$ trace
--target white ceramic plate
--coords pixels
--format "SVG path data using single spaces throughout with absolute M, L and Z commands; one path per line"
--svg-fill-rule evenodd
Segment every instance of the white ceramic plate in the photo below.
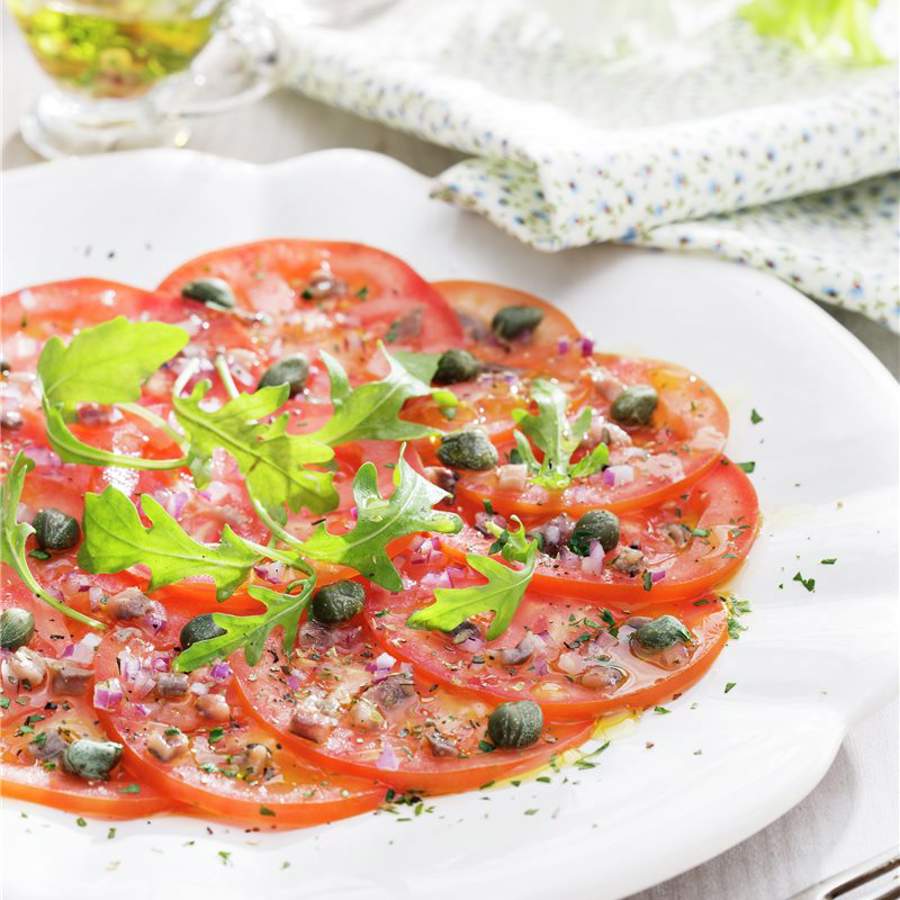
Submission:
M 179 817 L 120 824 L 112 841 L 102 821 L 77 828 L 72 816 L 7 800 L 2 813 L 5 897 L 16 900 L 73 892 L 104 898 L 244 897 L 385 900 L 471 896 L 617 898 L 696 866 L 762 828 L 805 796 L 825 773 L 850 723 L 889 698 L 896 689 L 896 387 L 886 372 L 856 340 L 797 292 L 764 274 L 719 261 L 605 246 L 551 256 L 530 251 L 475 217 L 427 199 L 427 180 L 385 157 L 354 151 L 331 151 L 264 168 L 182 152 L 154 152 L 61 162 L 16 172 L 5 178 L 3 290 L 59 278 L 93 274 L 152 287 L 169 270 L 197 252 L 276 235 L 361 240 L 398 253 L 428 278 L 461 277 L 500 281 L 554 299 L 607 350 L 639 353 L 680 361 L 704 375 L 724 397 L 733 415 L 729 451 L 736 460 L 753 460 L 765 523 L 749 562 L 733 586 L 754 604 L 747 633 L 728 646 L 701 684 L 671 705 L 672 715 L 649 715 L 617 737 L 594 770 L 566 770 L 544 783 L 437 799 L 431 812 L 407 821 L 382 813 L 305 831 L 259 835 Z M 817 580 L 814 594 L 791 578 L 798 571 Z M 758 409 L 765 421 L 751 426 L 750 408 Z

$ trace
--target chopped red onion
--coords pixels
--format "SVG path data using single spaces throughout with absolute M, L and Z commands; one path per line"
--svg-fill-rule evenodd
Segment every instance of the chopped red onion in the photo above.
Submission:
M 608 486 L 625 485 L 631 483 L 634 479 L 634 469 L 631 465 L 623 464 L 619 464 L 608 467 L 603 471 L 602 476 L 603 483 Z
M 549 665 L 545 656 L 540 656 L 534 660 L 532 667 L 535 673 L 540 676 L 546 676 L 549 672 Z
M 121 684 L 117 678 L 113 678 L 95 684 L 93 694 L 93 704 L 95 708 L 105 710 L 112 710 L 117 708 L 123 699 L 124 695 Z
M 382 751 L 376 762 L 376 766 L 381 769 L 391 771 L 397 770 L 400 767 L 392 746 L 389 742 L 385 741 L 382 745 Z
M 571 343 L 568 337 L 563 337 L 558 340 L 557 345 L 557 355 L 564 355 L 568 353 L 571 347 Z
M 350 518 L 356 521 L 358 517 L 358 509 L 355 505 L 350 508 L 349 512 Z
M 295 674 L 291 674 L 286 677 L 286 684 L 293 692 L 299 689 L 301 685 L 301 681 L 299 677 Z
M 103 590 L 100 588 L 95 586 L 88 589 L 88 596 L 91 610 L 96 611 L 100 607 L 104 594 Z
M 200 696 L 208 694 L 209 688 L 207 685 L 200 682 L 195 682 L 190 685 L 189 691 L 194 694 Z
M 123 649 L 117 656 L 119 672 L 122 679 L 126 684 L 133 684 L 136 680 L 141 669 L 141 661 L 127 649 Z
M 658 583 L 666 578 L 666 571 L 659 571 L 651 572 L 651 579 L 652 583 Z
M 150 601 L 144 616 L 144 620 L 149 628 L 155 633 L 159 633 L 167 624 L 167 617 L 165 607 L 157 601 Z
M 484 647 L 484 641 L 480 636 L 470 635 L 456 646 L 463 652 L 474 654 L 480 652 Z
M 601 544 L 597 540 L 590 541 L 588 556 L 582 558 L 580 566 L 582 572 L 586 574 L 597 575 L 601 575 L 605 555 Z
M 279 561 L 273 561 L 254 566 L 254 572 L 266 581 L 273 584 L 280 584 L 284 579 L 285 564 Z
M 397 659 L 387 652 L 382 652 L 374 661 L 377 668 L 388 669 L 392 668 Z
M 568 651 L 561 654 L 556 662 L 558 668 L 566 674 L 574 676 L 583 672 L 586 667 L 586 661 L 576 652 L 572 651 Z
M 233 671 L 228 663 L 220 660 L 212 665 L 209 675 L 212 680 L 220 683 L 225 682 L 231 679 L 233 675 Z
M 78 664 L 90 664 L 93 662 L 96 649 L 101 641 L 100 636 L 93 633 L 87 633 L 76 645 L 69 645 L 64 652 L 63 656 Z
M 151 711 L 151 707 L 145 704 L 141 703 L 133 703 L 131 706 L 131 710 L 136 714 L 142 717 L 147 717 Z
M 151 669 L 156 672 L 165 672 L 169 670 L 170 666 L 170 658 L 166 655 L 155 655 L 151 661 Z
M 583 337 L 580 342 L 581 348 L 581 354 L 584 358 L 590 356 L 594 351 L 595 343 L 593 339 L 589 337 Z

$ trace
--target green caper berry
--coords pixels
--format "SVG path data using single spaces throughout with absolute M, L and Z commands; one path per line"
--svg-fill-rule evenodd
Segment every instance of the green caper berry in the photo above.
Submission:
M 610 511 L 601 509 L 589 511 L 579 518 L 575 525 L 568 542 L 569 549 L 581 556 L 588 556 L 590 552 L 590 546 L 593 541 L 599 542 L 604 552 L 608 552 L 618 545 L 620 534 L 619 518 Z
M 634 385 L 623 390 L 612 404 L 611 411 L 612 417 L 620 423 L 632 425 L 645 425 L 649 423 L 658 404 L 658 395 L 655 389 L 649 385 Z
M 193 280 L 183 286 L 181 292 L 182 297 L 223 309 L 233 309 L 236 305 L 236 299 L 232 289 L 227 282 L 219 278 L 209 278 Z
M 107 778 L 111 770 L 120 760 L 124 748 L 121 744 L 109 741 L 98 741 L 85 738 L 81 738 L 68 745 L 63 754 L 63 765 L 66 770 L 87 780 L 101 780 Z
M 280 359 L 264 373 L 259 382 L 258 389 L 265 387 L 289 384 L 289 396 L 293 397 L 304 389 L 307 381 L 309 370 L 309 361 L 303 354 L 297 354 Z
M 55 508 L 44 508 L 37 513 L 32 521 L 38 546 L 44 551 L 69 549 L 79 542 L 81 532 L 78 521 L 74 518 Z
M 488 719 L 487 733 L 495 746 L 505 748 L 523 748 L 536 743 L 540 738 L 543 728 L 543 715 L 540 707 L 531 700 L 505 702 L 497 707 Z
M 501 309 L 494 315 L 491 325 L 493 333 L 499 338 L 505 340 L 512 340 L 536 329 L 543 319 L 545 313 L 540 308 L 532 306 L 509 306 Z
M 492 468 L 498 464 L 498 456 L 497 451 L 484 432 L 477 430 L 470 430 L 444 435 L 437 453 L 439 460 L 445 465 L 452 468 L 484 471 Z
M 323 587 L 317 591 L 313 597 L 311 605 L 311 615 L 317 621 L 324 624 L 335 624 L 347 621 L 359 613 L 363 608 L 365 597 L 365 591 L 362 585 L 355 581 L 343 580 Z
M 663 615 L 640 626 L 632 635 L 632 639 L 645 648 L 651 650 L 659 650 L 666 649 L 679 642 L 686 644 L 693 643 L 693 637 L 691 633 L 681 621 L 672 615 Z
M 34 632 L 34 618 L 31 612 L 17 607 L 9 607 L 0 614 L 0 647 L 9 650 L 16 650 L 29 642 Z
M 445 351 L 440 357 L 433 379 L 433 383 L 445 385 L 469 381 L 477 377 L 481 370 L 481 364 L 472 354 L 465 350 L 455 348 Z
M 180 632 L 179 641 L 182 649 L 186 649 L 195 643 L 225 634 L 225 630 L 216 624 L 211 613 L 198 615 L 186 623 Z

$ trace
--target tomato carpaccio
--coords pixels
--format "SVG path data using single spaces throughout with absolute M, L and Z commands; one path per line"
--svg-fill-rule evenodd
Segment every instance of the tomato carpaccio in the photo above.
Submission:
M 20 496 L 3 496 L 3 522 L 0 778 L 5 795 L 88 815 L 123 819 L 176 811 L 266 829 L 315 825 L 372 810 L 399 791 L 418 796 L 468 790 L 560 762 L 597 733 L 598 719 L 658 705 L 686 690 L 708 670 L 729 638 L 722 587 L 749 555 L 761 519 L 756 494 L 746 474 L 724 456 L 729 414 L 711 386 L 680 364 L 606 353 L 552 302 L 513 288 L 473 281 L 425 282 L 405 261 L 360 244 L 286 238 L 215 250 L 184 263 L 152 291 L 90 277 L 23 288 L 2 298 L 0 471 L 26 471 Z M 140 402 L 59 409 L 73 437 L 90 448 L 139 460 L 138 465 L 91 465 L 61 461 L 46 433 L 38 361 L 48 339 L 63 341 L 115 318 L 175 325 L 187 333 L 187 344 L 140 385 Z M 284 438 L 319 433 L 333 442 L 334 458 L 311 466 L 331 482 L 336 502 L 326 511 L 260 506 L 223 430 L 209 459 L 196 460 L 172 403 L 208 381 L 201 410 L 212 415 L 237 395 L 253 393 L 299 353 L 302 373 L 280 411 L 239 423 L 248 429 L 277 420 L 285 430 L 252 439 L 277 443 L 285 472 L 300 465 Z M 98 565 L 83 551 L 85 497 L 113 487 L 129 499 L 151 540 L 139 564 Z M 410 627 L 409 616 L 490 580 L 470 564 L 476 556 L 519 571 L 502 553 L 520 519 L 534 548 L 535 570 L 511 605 L 499 580 L 496 601 L 461 609 L 445 630 Z M 178 567 L 181 552 L 214 558 L 227 526 L 253 553 L 240 586 L 220 603 L 211 577 L 192 575 L 149 593 L 154 564 Z M 355 412 L 373 439 L 344 441 L 322 430 L 358 386 L 387 378 L 393 352 L 410 352 L 401 401 Z M 211 651 L 190 671 L 177 659 L 191 644 L 181 629 L 218 613 L 248 618 L 226 659 Z M 286 612 L 260 603 L 261 587 L 292 601 L 300 578 L 332 590 Z M 571 540 L 581 518 L 617 516 L 616 538 Z M 569 471 L 602 444 L 609 459 L 560 482 L 538 477 L 539 466 Z M 149 495 L 172 517 L 161 529 L 144 514 Z M 402 504 L 390 498 L 409 470 L 419 479 Z M 510 612 L 508 628 L 489 640 L 488 631 L 502 605 Z M 73 743 L 105 744 L 79 765 Z M 392 591 L 362 576 L 375 560 Z M 21 576 L 63 604 L 62 612 L 34 595 Z M 365 463 L 379 494 L 354 481 Z M 65 540 L 53 535 L 48 515 L 65 521 Z M 418 531 L 435 516 L 441 512 L 442 533 Z M 430 394 L 417 372 L 436 365 Z M 166 546 L 165 530 L 197 543 Z M 399 581 L 386 580 L 383 559 L 392 559 Z M 308 540 L 319 540 L 314 560 L 302 561 Z M 381 424 L 414 440 L 383 439 Z M 537 402 L 551 385 L 555 412 Z M 450 512 L 462 519 L 458 533 L 447 533 Z M 342 383 L 323 350 L 346 369 Z M 103 751 L 112 765 L 91 768 Z M 428 481 L 447 492 L 440 501 Z
M 239 658 L 234 663 L 240 688 L 249 708 L 260 721 L 273 728 L 285 745 L 329 768 L 371 777 L 402 790 L 442 793 L 472 789 L 497 778 L 536 768 L 560 752 L 587 739 L 594 726 L 590 723 L 566 724 L 546 723 L 539 740 L 523 751 L 496 749 L 486 739 L 486 720 L 495 705 L 441 687 L 429 672 L 419 674 L 387 653 L 380 652 L 360 615 L 339 628 L 326 627 L 312 620 L 301 627 L 296 646 L 286 654 L 276 639 L 269 639 L 262 662 L 252 668 Z
M 274 732 L 258 727 L 236 697 L 231 666 L 225 662 L 193 671 L 190 675 L 169 671 L 180 632 L 189 617 L 179 613 L 175 603 L 162 630 L 145 627 L 118 627 L 105 636 L 98 651 L 94 704 L 109 733 L 124 745 L 126 761 L 145 781 L 181 803 L 226 819 L 272 828 L 318 824 L 373 809 L 384 800 L 384 789 L 369 781 L 327 773 L 284 751 Z
M 745 559 L 755 539 L 759 522 L 758 500 L 750 480 L 738 466 L 723 456 L 708 474 L 675 497 L 645 508 L 626 510 L 619 518 L 619 542 L 607 552 L 596 541 L 588 555 L 578 555 L 567 546 L 577 521 L 565 512 L 533 524 L 531 534 L 539 536 L 542 547 L 531 586 L 547 594 L 584 599 L 599 605 L 626 605 L 633 610 L 667 601 L 695 597 L 729 578 Z M 458 533 L 430 540 L 432 565 L 441 565 L 445 557 L 464 563 L 466 554 L 487 555 L 496 538 L 485 528 L 488 521 L 503 529 L 510 524 L 505 517 L 481 512 Z
M 580 719 L 623 709 L 642 709 L 664 701 L 694 683 L 709 667 L 727 639 L 727 616 L 719 599 L 713 595 L 669 605 L 643 606 L 636 617 L 626 603 L 601 608 L 582 599 L 543 595 L 530 590 L 519 605 L 511 625 L 502 636 L 491 641 L 486 639 L 489 616 L 472 616 L 451 632 L 419 631 L 405 624 L 412 613 L 433 601 L 433 590 L 450 582 L 459 589 L 478 582 L 465 568 L 436 569 L 424 561 L 407 563 L 404 572 L 415 584 L 399 595 L 373 588 L 367 598 L 366 619 L 380 646 L 440 683 L 462 689 L 487 700 L 534 700 L 549 719 Z M 652 652 L 642 651 L 632 638 L 637 626 L 665 613 L 675 615 L 691 631 L 693 640 Z

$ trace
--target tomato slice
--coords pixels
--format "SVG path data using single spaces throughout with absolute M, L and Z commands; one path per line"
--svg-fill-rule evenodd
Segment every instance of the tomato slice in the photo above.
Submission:
M 578 327 L 559 308 L 531 294 L 496 284 L 476 281 L 448 280 L 432 284 L 446 300 L 458 316 L 466 338 L 465 346 L 483 362 L 541 372 L 548 371 L 562 378 L 576 378 L 583 367 Z M 533 331 L 511 341 L 503 341 L 494 336 L 491 329 L 491 323 L 496 313 L 509 306 L 527 306 L 539 308 L 543 313 L 543 319 Z
M 655 360 L 596 355 L 589 373 L 597 386 L 589 401 L 596 415 L 587 441 L 595 445 L 605 438 L 610 448 L 609 467 L 558 492 L 530 483 L 523 489 L 499 488 L 499 471 L 462 472 L 457 487 L 457 497 L 471 508 L 481 508 L 485 499 L 489 499 L 495 510 L 505 515 L 515 514 L 530 524 L 562 511 L 576 518 L 591 509 L 604 508 L 619 512 L 652 504 L 679 493 L 711 469 L 723 452 L 729 426 L 727 410 L 712 388 L 698 377 L 680 366 Z M 609 419 L 612 401 L 625 386 L 648 383 L 656 388 L 660 401 L 649 425 L 620 427 Z M 507 458 L 514 445 L 510 443 L 497 446 L 502 460 Z M 588 448 L 587 443 L 573 458 L 578 459 Z
M 267 315 L 272 323 L 255 333 L 269 336 L 280 353 L 318 345 L 337 352 L 344 361 L 360 359 L 371 352 L 377 339 L 413 350 L 434 351 L 458 345 L 462 338 L 460 325 L 440 294 L 397 257 L 362 244 L 284 239 L 272 239 L 219 250 L 190 260 L 165 278 L 158 290 L 168 297 L 179 296 L 183 286 L 193 279 L 215 277 L 228 282 L 242 307 Z
M 630 637 L 634 629 L 624 623 L 635 620 L 621 608 L 603 611 L 581 599 L 566 599 L 527 592 L 508 630 L 494 641 L 486 641 L 484 616 L 471 620 L 472 630 L 454 635 L 410 629 L 405 623 L 414 610 L 433 602 L 433 586 L 447 585 L 443 574 L 420 564 L 407 567 L 406 574 L 421 576 L 411 589 L 393 595 L 376 588 L 369 591 L 364 613 L 379 644 L 389 653 L 412 664 L 420 675 L 490 701 L 530 699 L 540 704 L 546 717 L 558 720 L 593 717 L 623 710 L 640 710 L 659 703 L 693 684 L 704 674 L 727 641 L 727 616 L 720 600 L 711 594 L 692 602 L 641 609 L 641 615 L 653 617 L 667 613 L 679 617 L 694 634 L 696 643 L 689 649 L 682 644 L 646 660 L 633 652 Z M 461 570 L 453 580 L 455 587 L 476 582 Z M 517 649 L 527 657 L 521 663 L 512 663 Z M 612 621 L 619 632 L 614 636 L 607 627 Z
M 439 686 L 429 677 L 421 678 L 387 654 L 381 656 L 361 616 L 342 626 L 327 627 L 310 620 L 301 626 L 296 647 L 288 657 L 277 639 L 269 639 L 260 664 L 251 669 L 242 657 L 232 659 L 240 688 L 252 713 L 276 732 L 282 744 L 326 767 L 375 778 L 399 789 L 441 793 L 462 791 L 545 764 L 552 755 L 589 739 L 593 726 L 589 723 L 547 723 L 541 740 L 527 749 L 484 751 L 485 723 L 493 705 Z
M 740 468 L 724 457 L 706 476 L 677 496 L 650 508 L 626 511 L 620 518 L 620 543 L 606 554 L 597 549 L 595 556 L 581 557 L 564 546 L 557 550 L 561 537 L 570 532 L 575 520 L 570 517 L 555 517 L 535 525 L 535 532 L 545 535 L 552 554 L 540 553 L 531 587 L 550 596 L 577 597 L 598 604 L 626 605 L 633 610 L 667 601 L 695 597 L 728 579 L 742 565 L 757 535 L 759 520 L 758 500 L 752 484 Z M 449 558 L 464 563 L 466 554 L 486 555 L 495 538 L 467 524 L 459 534 L 431 538 L 431 544 Z M 619 559 L 623 550 L 639 549 L 639 559 L 629 567 L 627 558 Z M 496 516 L 495 523 L 504 528 L 507 520 Z M 434 564 L 443 563 L 443 558 L 431 556 Z M 643 582 L 649 576 L 652 589 L 648 590 Z
M 505 368 L 485 372 L 473 381 L 445 386 L 457 397 L 458 404 L 449 415 L 432 396 L 412 398 L 405 404 L 402 418 L 430 426 L 440 431 L 455 430 L 477 427 L 485 431 L 493 442 L 501 444 L 512 440 L 515 426 L 512 411 L 531 407 L 529 384 L 535 378 L 553 378 L 569 398 L 570 408 L 575 413 L 586 401 L 590 393 L 590 380 L 585 376 L 557 379 L 550 371 L 529 372 L 519 369 Z
M 108 780 L 89 781 L 68 772 L 62 767 L 59 750 L 67 743 L 79 738 L 108 739 L 87 699 L 66 696 L 49 699 L 39 713 L 33 713 L 14 729 L 4 716 L 4 727 L 0 741 L 0 787 L 4 796 L 49 805 L 73 814 L 83 814 L 107 818 L 125 819 L 141 817 L 172 808 L 173 802 L 166 794 L 136 777 L 126 764 L 118 763 L 111 772 Z
M 98 688 L 111 689 L 99 714 L 108 731 L 124 745 L 127 764 L 145 781 L 179 802 L 233 821 L 269 828 L 309 826 L 372 810 L 384 799 L 384 787 L 352 776 L 327 774 L 286 752 L 271 731 L 256 724 L 243 707 L 229 666 L 223 664 L 198 670 L 176 685 L 168 671 L 186 615 L 172 604 L 165 628 L 155 635 L 144 628 L 116 629 L 105 636 L 97 657 Z

